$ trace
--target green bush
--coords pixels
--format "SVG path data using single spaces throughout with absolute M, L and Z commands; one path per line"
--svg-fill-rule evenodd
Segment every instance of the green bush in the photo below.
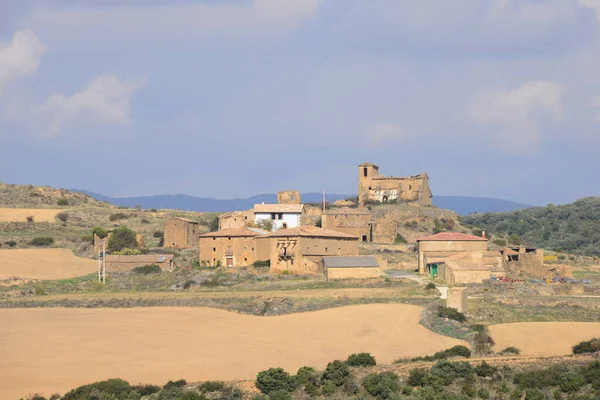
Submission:
M 397 234 L 395 238 L 394 243 L 399 244 L 403 244 L 407 243 L 407 241 L 402 235 L 398 234 Z
M 159 386 L 153 385 L 138 385 L 133 388 L 142 396 L 146 396 L 160 392 L 161 388 Z
M 561 366 L 553 366 L 548 368 L 525 371 L 516 373 L 513 380 L 515 384 L 523 388 L 542 388 L 556 386 L 561 379 L 562 376 L 566 371 L 565 367 Z
M 487 363 L 487 362 L 483 361 L 483 362 L 476 366 L 475 369 L 477 376 L 482 377 L 491 377 L 495 375 L 498 370 L 498 368 Z
M 219 220 L 218 216 L 215 216 L 211 221 L 210 225 L 209 226 L 209 231 L 211 232 L 215 232 L 219 230 Z
M 479 324 L 475 324 L 470 327 L 472 331 L 477 332 L 484 332 L 486 329 L 485 325 Z
M 438 308 L 438 312 L 437 313 L 439 317 L 455 320 L 461 323 L 466 322 L 467 319 L 465 315 L 454 308 L 451 308 L 443 306 L 439 306 Z
M 518 348 L 514 347 L 511 346 L 504 349 L 499 353 L 504 354 L 511 354 L 518 355 L 520 354 L 520 350 Z
M 37 237 L 32 239 L 29 243 L 29 245 L 39 247 L 51 246 L 55 242 L 54 238 L 50 237 Z
M 208 399 L 204 396 L 194 391 L 186 391 L 181 395 L 180 400 L 206 400 Z
M 468 362 L 453 362 L 446 360 L 440 360 L 430 369 L 430 373 L 435 377 L 439 378 L 445 386 L 451 385 L 454 380 L 461 378 L 470 378 L 474 376 L 474 370 Z
M 506 247 L 507 243 L 508 242 L 504 239 L 496 239 L 493 242 L 496 246 L 501 247 Z
M 187 381 L 183 379 L 179 379 L 181 380 L 173 381 L 169 380 L 163 387 L 164 390 L 167 390 L 174 387 L 180 388 L 184 387 L 187 383 Z
M 477 392 L 477 397 L 485 400 L 490 399 L 490 392 L 485 388 L 480 388 Z
M 69 214 L 65 212 L 61 212 L 56 215 L 56 218 L 62 222 L 67 222 L 69 218 Z
M 132 272 L 139 274 L 147 275 L 151 274 L 160 273 L 162 272 L 161 267 L 155 264 L 151 264 L 153 265 L 148 265 L 137 267 L 132 270 Z
M 363 386 L 370 395 L 379 399 L 390 399 L 398 393 L 400 389 L 399 381 L 397 375 L 391 372 L 384 372 L 378 374 L 376 373 L 368 375 L 363 382 Z
M 9 247 L 13 248 L 16 247 L 17 243 L 16 241 L 13 240 L 5 242 L 5 244 Z
M 94 227 L 92 233 L 96 235 L 101 239 L 106 238 L 108 235 L 108 231 L 101 227 Z
M 575 372 L 570 371 L 563 374 L 559 382 L 559 386 L 562 391 L 568 393 L 574 393 L 579 391 L 586 383 L 585 378 L 581 375 Z
M 271 368 L 269 369 L 258 373 L 256 381 L 256 387 L 263 393 L 269 395 L 272 393 L 283 390 L 289 392 L 296 390 L 296 380 L 281 368 Z
M 329 363 L 323 373 L 322 378 L 323 382 L 329 381 L 338 387 L 343 385 L 347 380 L 350 376 L 350 371 L 347 365 L 343 362 L 339 360 L 336 360 Z
M 252 264 L 253 268 L 269 268 L 270 266 L 270 260 L 265 260 L 267 261 L 256 261 Z
M 164 232 L 162 231 L 156 231 L 153 233 L 153 237 L 156 238 L 164 238 Z
M 133 249 L 137 249 L 139 246 L 135 232 L 127 227 L 123 226 L 114 230 L 111 235 L 108 242 L 108 252 L 116 252 L 121 251 L 126 248 Z
M 86 400 L 94 398 L 98 398 L 102 399 L 106 398 L 125 399 L 139 399 L 139 393 L 134 388 L 130 386 L 128 382 L 121 379 L 111 379 L 82 386 L 72 390 L 63 396 L 62 400 Z M 94 397 L 91 396 L 94 392 Z
M 336 392 L 337 388 L 337 386 L 331 381 L 324 381 L 322 385 L 321 393 L 325 396 L 328 397 L 332 395 Z
M 437 288 L 437 287 L 433 282 L 431 282 L 429 283 L 425 286 L 426 291 L 427 290 L 433 290 Z
M 575 354 L 592 353 L 599 352 L 600 350 L 600 339 L 597 338 L 593 338 L 587 341 L 583 341 L 573 347 L 573 353 Z
M 488 333 L 486 328 L 484 331 L 476 333 L 473 338 L 473 353 L 481 355 L 487 355 L 491 353 L 491 349 L 495 343 Z
M 57 202 L 57 205 L 60 206 L 68 206 L 69 204 L 69 203 L 68 199 L 63 197 L 64 198 L 60 198 Z
M 285 390 L 278 390 L 269 394 L 269 400 L 293 400 L 291 393 Z
M 305 385 L 309 383 L 310 379 L 316 372 L 314 368 L 306 366 L 299 368 L 296 375 L 296 380 L 299 385 Z
M 219 391 L 225 388 L 225 383 L 220 381 L 207 381 L 203 383 L 198 387 L 199 391 L 206 393 Z
M 354 353 L 356 354 L 351 354 L 348 358 L 346 363 L 351 366 L 375 366 L 376 362 L 375 358 L 369 353 Z
M 413 387 L 422 387 L 426 385 L 429 374 L 428 370 L 424 368 L 414 368 L 409 371 L 409 375 L 407 381 L 408 384 Z
M 131 216 L 123 213 L 114 213 L 116 214 L 112 214 L 108 217 L 111 222 L 127 219 Z

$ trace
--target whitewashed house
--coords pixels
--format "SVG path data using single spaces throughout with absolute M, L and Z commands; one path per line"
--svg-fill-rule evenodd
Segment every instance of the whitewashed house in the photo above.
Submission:
M 304 212 L 304 204 L 266 204 L 256 204 L 254 207 L 254 220 L 257 225 L 260 221 L 269 220 L 273 222 L 273 231 L 281 229 L 295 228 L 301 226 L 301 219 Z

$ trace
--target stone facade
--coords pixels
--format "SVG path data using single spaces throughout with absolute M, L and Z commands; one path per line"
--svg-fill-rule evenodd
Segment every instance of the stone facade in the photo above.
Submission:
M 216 232 L 211 232 L 199 236 L 199 258 L 201 265 L 208 266 L 243 267 L 251 265 L 257 261 L 267 261 L 270 257 L 270 245 L 268 233 L 255 228 L 240 228 L 236 229 L 227 229 Z
M 296 228 L 280 230 L 270 235 L 270 272 L 275 273 L 281 273 L 285 271 L 294 274 L 323 274 L 322 260 L 322 256 L 358 256 L 358 237 L 340 232 L 314 227 L 304 226 Z
M 376 202 L 385 203 L 393 201 L 402 202 L 414 202 L 423 205 L 432 205 L 432 193 L 429 186 L 429 179 L 427 173 L 406 177 L 402 177 L 386 176 L 379 174 L 379 167 L 371 163 L 364 163 L 359 166 L 358 192 L 359 204 L 363 206 L 369 202 Z
M 130 271 L 135 268 L 153 264 L 158 265 L 164 271 L 173 271 L 174 267 L 173 258 L 175 257 L 171 254 L 147 254 L 143 255 L 133 255 L 129 256 L 117 255 L 106 255 L 106 267 L 107 273 L 114 272 L 119 272 Z
M 327 279 L 354 279 L 377 278 L 380 276 L 380 266 L 376 258 L 372 256 L 328 257 L 323 257 L 323 269 Z
M 277 203 L 280 204 L 301 204 L 301 197 L 300 193 L 296 190 L 287 190 L 285 191 L 281 191 L 277 193 Z
M 164 233 L 164 248 L 191 248 L 196 246 L 199 233 L 199 224 L 195 221 L 183 218 L 173 218 L 165 222 Z
M 322 216 L 322 226 L 324 229 L 328 229 L 345 233 L 358 237 L 361 242 L 373 242 L 373 237 L 371 225 L 371 212 L 365 208 L 360 209 L 345 207 L 340 208 L 332 208 L 326 211 Z
M 487 252 L 488 240 L 484 238 L 476 236 L 449 232 L 444 232 L 438 234 L 418 239 L 418 266 L 420 274 L 431 274 L 431 270 L 428 270 L 428 265 L 441 262 L 446 258 L 458 253 L 476 251 Z
M 505 275 L 502 265 L 502 258 L 500 252 L 492 252 L 477 250 L 479 251 L 461 252 L 446 258 L 442 261 L 434 264 L 437 271 L 431 273 L 432 276 L 446 281 L 448 285 L 455 285 L 476 283 L 480 283 L 484 280 L 490 279 L 493 276 L 499 277 Z M 427 267 L 431 268 L 431 265 Z
M 254 222 L 254 214 L 253 210 L 249 210 L 245 211 L 238 211 L 226 213 L 218 216 L 219 226 L 219 230 L 232 229 L 237 229 L 245 227 Z
M 463 287 L 454 287 L 448 288 L 447 297 L 447 308 L 453 308 L 462 313 L 468 312 L 467 292 L 467 288 Z

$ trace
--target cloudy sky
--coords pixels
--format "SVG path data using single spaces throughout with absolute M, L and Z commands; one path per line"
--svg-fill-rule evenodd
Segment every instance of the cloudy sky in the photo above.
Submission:
M 5 182 L 80 188 L 115 196 L 179 193 L 223 198 L 240 197 L 292 188 L 304 191 L 356 192 L 357 164 L 367 161 L 378 163 L 383 174 L 406 175 L 428 172 L 434 194 L 497 197 L 534 204 L 565 203 L 584 196 L 600 195 L 600 0 L 196 0 L 0 0 L 0 180 Z

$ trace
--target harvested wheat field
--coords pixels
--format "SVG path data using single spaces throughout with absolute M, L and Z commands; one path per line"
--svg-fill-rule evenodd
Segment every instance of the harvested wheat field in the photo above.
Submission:
M 16 208 L 0 208 L 0 222 L 28 222 L 27 217 L 33 217 L 33 222 L 55 222 L 56 215 L 65 210 L 57 209 L 38 209 Z
M 519 348 L 522 355 L 535 356 L 547 356 L 566 355 L 571 354 L 573 345 L 585 340 L 588 340 L 594 337 L 600 337 L 600 323 L 590 322 L 525 322 L 523 323 L 515 323 L 494 325 L 489 328 L 491 336 L 496 343 L 495 350 L 499 351 L 507 347 L 512 346 Z
M 9 250 L 0 250 L 0 279 L 7 279 L 13 277 L 32 279 L 42 279 L 46 280 L 63 279 L 86 275 L 97 271 L 98 265 L 96 261 L 75 256 L 71 250 L 65 249 L 13 249 Z
M 389 363 L 398 358 L 430 354 L 465 342 L 435 334 L 419 324 L 421 308 L 413 305 L 380 304 L 344 307 L 306 313 L 272 317 L 247 316 L 210 308 L 54 309 L 0 309 L 0 344 L 0 399 L 11 399 L 37 392 L 48 396 L 56 392 L 60 393 L 83 384 L 118 376 L 133 383 L 163 384 L 170 379 L 203 380 L 228 380 L 253 379 L 259 371 L 279 365 L 293 372 L 305 364 L 323 369 L 329 361 L 346 358 L 350 353 L 366 351 L 375 355 L 379 362 Z

